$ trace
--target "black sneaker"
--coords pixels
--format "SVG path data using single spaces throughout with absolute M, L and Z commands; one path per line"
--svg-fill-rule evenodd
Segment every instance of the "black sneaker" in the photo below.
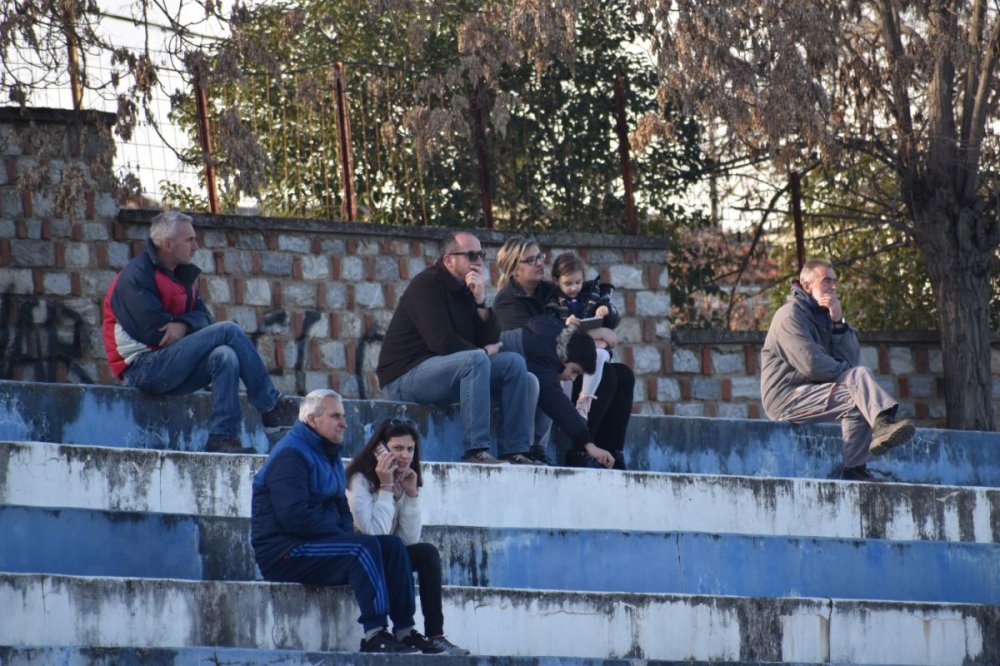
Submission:
M 428 639 L 430 643 L 441 649 L 441 652 L 448 655 L 457 656 L 466 656 L 470 655 L 470 651 L 468 649 L 462 648 L 453 644 L 444 636 L 440 636 Z
M 550 466 L 553 464 L 547 456 L 545 449 L 539 445 L 532 445 L 526 455 L 537 464 L 541 465 Z
M 883 455 L 891 449 L 906 443 L 915 435 L 915 426 L 910 419 L 895 420 L 890 411 L 878 414 L 872 429 L 872 440 L 869 450 L 872 455 Z
M 461 460 L 461 462 L 470 463 L 488 464 L 492 465 L 505 464 L 505 461 L 496 458 L 491 455 L 488 450 L 483 449 L 475 451 L 467 452 Z
M 842 478 L 845 480 L 875 482 L 881 482 L 881 480 L 874 476 L 867 470 L 866 465 L 863 464 L 855 467 L 845 467 L 842 471 Z
M 384 628 L 369 639 L 362 639 L 360 645 L 360 652 L 367 653 L 410 654 L 418 654 L 421 652 L 418 648 L 407 645 L 398 641 L 387 631 Z
M 423 654 L 441 654 L 445 652 L 444 648 L 440 647 L 415 630 L 412 630 L 410 634 L 400 640 L 402 644 L 416 649 Z
M 299 403 L 298 399 L 289 396 L 281 395 L 273 408 L 266 412 L 261 413 L 261 420 L 265 428 L 292 427 L 298 418 L 299 408 Z
M 211 434 L 208 439 L 205 446 L 205 451 L 211 453 L 250 454 L 254 454 L 258 453 L 256 449 L 244 446 L 240 439 L 234 435 L 229 435 Z
M 533 465 L 540 464 L 526 454 L 520 453 L 513 453 L 501 456 L 501 459 L 512 465 Z

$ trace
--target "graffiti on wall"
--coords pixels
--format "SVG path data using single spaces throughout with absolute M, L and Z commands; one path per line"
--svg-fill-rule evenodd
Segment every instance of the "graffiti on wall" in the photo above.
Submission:
M 80 383 L 94 383 L 93 379 L 80 363 L 83 358 L 85 325 L 83 317 L 71 308 L 58 302 L 41 301 L 35 297 L 17 298 L 7 291 L 0 302 L 0 378 L 9 379 L 23 375 L 22 369 L 29 369 L 33 380 L 43 382 L 74 381 Z

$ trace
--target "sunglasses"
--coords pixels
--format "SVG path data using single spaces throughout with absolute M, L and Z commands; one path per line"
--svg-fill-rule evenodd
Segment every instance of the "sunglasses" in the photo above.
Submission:
M 470 262 L 474 262 L 478 260 L 485 260 L 486 255 L 485 251 L 480 250 L 478 251 L 474 251 L 454 252 L 448 253 L 448 256 L 465 256 Z
M 539 254 L 529 256 L 524 258 L 520 260 L 520 263 L 531 264 L 543 263 L 546 257 L 546 253 L 537 253 Z
M 382 421 L 379 425 L 378 428 L 385 427 L 391 428 L 408 427 L 417 430 L 417 425 L 414 421 L 407 419 L 393 418 Z

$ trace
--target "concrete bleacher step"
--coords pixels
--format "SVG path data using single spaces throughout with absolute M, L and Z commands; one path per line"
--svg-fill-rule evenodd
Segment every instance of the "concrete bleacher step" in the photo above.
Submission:
M 1000 664 L 1000 488 L 998 434 L 918 430 L 918 439 L 880 467 L 905 483 L 873 484 L 826 480 L 839 465 L 839 428 L 749 421 L 636 416 L 630 425 L 627 451 L 635 472 L 459 464 L 460 430 L 456 410 L 378 401 L 347 401 L 349 456 L 381 418 L 404 415 L 416 421 L 424 439 L 425 485 L 421 493 L 426 539 L 439 545 L 445 563 L 447 632 L 479 656 L 462 663 L 596 665 L 598 660 L 661 660 L 665 663 L 794 664 Z M 0 381 L 0 664 L 147 664 L 401 663 L 401 659 L 355 655 L 360 634 L 356 604 L 347 588 L 322 589 L 258 581 L 248 541 L 251 480 L 265 456 L 200 454 L 211 404 L 207 394 L 170 399 L 114 387 L 50 385 Z M 270 442 L 252 409 L 247 410 L 245 438 L 263 452 Z
M 726 661 L 799 662 L 803 663 L 992 664 L 1000 663 L 1000 607 L 983 605 L 847 601 L 820 599 L 577 592 L 446 587 L 445 610 L 449 633 L 478 655 Z M 317 651 L 352 651 L 361 639 L 353 597 L 348 588 L 312 588 L 298 585 L 254 582 L 206 582 L 0 573 L 0 607 L 20 609 L 0 625 L 0 646 L 75 646 L 173 648 L 198 646 Z
M 206 425 L 211 411 L 210 394 L 203 393 L 166 399 L 129 388 L 0 381 L 0 439 L 174 450 L 201 450 L 207 437 Z M 841 448 L 839 425 L 802 425 L 756 420 L 635 415 L 631 418 L 625 450 L 631 468 L 644 471 L 772 477 L 828 478 L 840 471 Z M 968 486 L 1000 486 L 1000 433 L 920 429 L 912 442 L 871 465 L 876 474 L 893 481 Z M 349 400 L 344 403 L 349 423 L 346 454 L 350 455 L 363 442 L 371 424 L 385 418 L 401 416 L 415 420 L 424 440 L 424 460 L 455 461 L 461 457 L 461 430 L 457 410 L 383 401 Z M 263 453 L 270 443 L 255 410 L 246 406 L 243 439 Z
M 0 646 L 0 664 L 7 666 L 37 666 L 42 663 L 51 666 L 362 666 L 386 666 L 389 662 L 396 666 L 427 666 L 427 658 L 421 655 L 390 657 L 343 652 L 311 652 L 287 650 L 262 650 L 235 648 L 194 647 L 186 648 L 96 648 L 84 647 L 14 648 Z M 594 659 L 571 657 L 507 657 L 470 656 L 466 657 L 448 657 L 446 663 L 450 666 L 634 666 L 639 663 L 648 666 L 701 666 L 718 665 L 718 661 L 607 659 Z M 726 666 L 773 666 L 778 662 L 748 661 L 726 661 Z M 808 666 L 786 662 L 781 666 Z M 855 664 L 852 666 L 871 666 L 864 664 Z
M 425 463 L 425 486 L 420 494 L 426 524 L 497 528 L 729 533 L 782 536 L 1000 543 L 1000 488 L 878 484 L 823 480 L 668 474 L 530 466 L 496 466 L 453 463 Z M 249 517 L 252 476 L 265 460 L 264 456 L 211 454 L 50 444 L 35 442 L 0 442 L 0 504 L 225 517 Z M 592 502 L 596 489 L 600 489 L 600 503 Z
M 631 592 L 783 597 L 802 597 L 1000 604 L 1000 548 L 993 544 L 922 541 L 894 541 L 732 534 L 625 532 L 614 530 L 556 530 L 481 528 L 425 525 L 423 538 L 441 549 L 445 585 L 606 592 L 627 590 Z M 249 541 L 249 519 L 12 506 L 0 506 L 0 571 L 73 575 L 246 581 L 258 578 Z M 108 543 L 125 543 L 130 545 L 109 556 Z M 73 556 L 67 559 L 61 547 L 72 542 Z M 614 566 L 607 566 L 606 553 L 615 553 Z M 855 563 L 863 555 L 864 567 Z

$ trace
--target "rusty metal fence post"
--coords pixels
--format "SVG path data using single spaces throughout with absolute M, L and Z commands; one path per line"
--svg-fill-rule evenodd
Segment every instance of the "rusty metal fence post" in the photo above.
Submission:
M 350 126 L 348 102 L 344 83 L 345 71 L 343 63 L 338 62 L 334 65 L 331 78 L 336 108 L 336 121 L 339 159 L 341 163 L 341 188 L 342 192 L 341 215 L 345 221 L 355 221 L 357 217 L 357 208 L 353 172 L 353 164 L 350 137 Z
M 196 111 L 198 116 L 199 132 L 205 163 L 206 186 L 210 210 L 212 214 L 218 214 L 220 209 L 216 180 L 211 133 L 208 115 L 206 90 L 201 80 L 195 82 Z

